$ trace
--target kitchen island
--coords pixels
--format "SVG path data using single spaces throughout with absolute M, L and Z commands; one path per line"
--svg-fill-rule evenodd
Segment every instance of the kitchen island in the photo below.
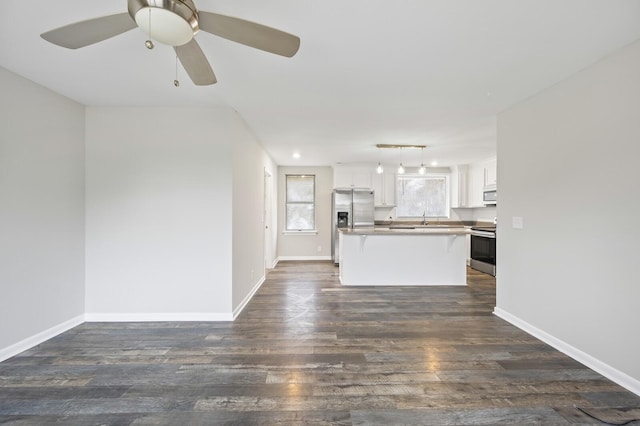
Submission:
M 343 285 L 397 285 L 466 285 L 466 236 L 470 232 L 463 228 L 419 227 L 414 229 L 373 228 L 345 229 L 340 231 L 340 257 L 339 268 L 340 280 Z

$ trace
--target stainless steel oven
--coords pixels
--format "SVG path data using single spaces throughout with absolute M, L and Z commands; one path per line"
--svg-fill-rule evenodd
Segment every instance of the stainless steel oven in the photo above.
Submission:
M 496 229 L 491 227 L 471 227 L 471 252 L 470 267 L 479 271 L 495 276 L 496 274 Z

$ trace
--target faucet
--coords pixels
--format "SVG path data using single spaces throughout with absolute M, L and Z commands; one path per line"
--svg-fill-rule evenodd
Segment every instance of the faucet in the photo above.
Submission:
M 423 220 L 422 225 L 426 225 L 425 226 L 427 225 L 426 216 L 426 211 L 424 211 L 422 217 L 423 215 Z

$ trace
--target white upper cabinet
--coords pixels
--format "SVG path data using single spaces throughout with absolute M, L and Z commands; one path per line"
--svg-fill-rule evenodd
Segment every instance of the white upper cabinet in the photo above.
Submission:
M 465 208 L 483 207 L 483 193 L 485 186 L 492 185 L 497 186 L 497 161 L 494 159 L 467 165 L 452 166 L 451 170 L 451 208 Z
M 483 192 L 485 184 L 485 169 L 483 165 L 479 164 L 472 164 L 469 170 L 469 181 L 468 185 L 469 189 L 468 196 L 468 207 L 483 207 Z
M 396 200 L 395 194 L 396 188 L 396 174 L 387 172 L 379 174 L 374 171 L 372 175 L 374 194 L 375 206 L 388 206 L 390 207 L 395 206 Z
M 334 166 L 333 171 L 334 169 L 334 188 L 372 188 L 372 169 L 365 167 Z
M 497 186 L 497 161 L 494 159 L 484 163 L 484 185 L 487 186 L 492 185 Z
M 469 207 L 469 165 L 459 165 L 451 167 L 450 189 L 451 201 L 451 208 L 460 208 Z

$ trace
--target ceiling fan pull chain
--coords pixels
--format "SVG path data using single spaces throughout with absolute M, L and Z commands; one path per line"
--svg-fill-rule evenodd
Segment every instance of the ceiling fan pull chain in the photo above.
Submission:
M 179 87 L 180 83 L 178 79 L 178 56 L 176 52 L 175 67 L 175 74 L 174 85 L 175 87 Z
M 151 9 L 150 7 L 148 8 L 149 14 L 149 22 L 148 26 L 149 32 L 148 30 L 149 35 L 149 39 L 145 41 L 145 46 L 150 50 L 154 48 L 154 44 L 151 39 L 152 38 L 151 33 Z

